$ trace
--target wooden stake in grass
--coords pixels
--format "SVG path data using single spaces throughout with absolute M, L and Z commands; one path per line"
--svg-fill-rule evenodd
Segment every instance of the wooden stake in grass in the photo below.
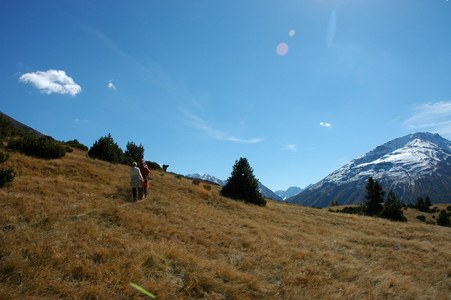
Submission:
M 143 294 L 151 298 L 152 299 L 156 299 L 156 296 L 149 292 L 145 289 L 137 284 L 130 282 L 130 285 L 137 290 Z

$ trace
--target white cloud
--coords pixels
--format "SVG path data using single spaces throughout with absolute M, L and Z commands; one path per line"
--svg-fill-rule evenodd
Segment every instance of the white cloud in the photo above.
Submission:
M 429 131 L 440 134 L 447 137 L 451 137 L 451 101 L 438 101 L 440 102 L 435 102 L 419 105 L 414 108 L 414 114 L 408 119 L 404 121 L 404 125 L 410 130 L 420 130 Z
M 282 149 L 282 150 L 293 151 L 295 151 L 293 152 L 297 151 L 297 145 L 295 144 L 289 144 L 285 145 Z
M 211 127 L 206 121 L 202 119 L 190 112 L 182 109 L 182 111 L 189 120 L 193 126 L 201 130 L 210 136 L 218 140 L 233 142 L 239 143 L 256 144 L 265 140 L 262 138 L 254 138 L 246 139 L 240 138 L 230 134 L 219 131 Z
M 112 81 L 114 80 L 109 80 L 107 86 L 109 89 L 116 90 L 116 86 L 114 85 Z
M 327 122 L 320 122 L 320 126 L 328 128 L 332 127 L 332 124 Z
M 30 83 L 33 85 L 43 93 L 49 94 L 53 93 L 64 94 L 69 94 L 72 96 L 74 96 L 81 92 L 81 87 L 70 77 L 66 75 L 65 71 L 59 70 L 49 70 L 47 71 L 39 71 L 35 72 L 27 73 L 23 75 L 19 78 L 19 81 L 25 83 Z

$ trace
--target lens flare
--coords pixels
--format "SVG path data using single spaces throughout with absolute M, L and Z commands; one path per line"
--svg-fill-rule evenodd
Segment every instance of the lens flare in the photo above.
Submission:
M 281 42 L 283 43 L 279 43 L 276 48 L 276 52 L 279 56 L 283 56 L 287 54 L 289 49 L 288 44 Z
M 294 37 L 296 34 L 296 33 L 295 29 L 291 29 L 290 31 L 289 29 L 289 35 L 290 37 Z

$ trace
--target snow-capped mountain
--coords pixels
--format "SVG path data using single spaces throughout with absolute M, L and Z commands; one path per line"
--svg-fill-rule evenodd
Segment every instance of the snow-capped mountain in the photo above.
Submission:
M 195 174 L 189 174 L 184 176 L 186 177 L 196 179 L 198 179 L 206 181 L 223 186 L 225 185 L 225 182 L 223 180 L 219 179 L 216 177 L 206 174 L 202 174 L 194 173 Z
M 391 141 L 377 147 L 363 156 L 353 160 L 332 173 L 322 180 L 306 189 L 298 195 L 287 201 L 303 205 L 311 205 L 323 207 L 329 205 L 332 200 L 336 200 L 340 204 L 348 204 L 363 203 L 365 195 L 365 187 L 368 177 L 372 177 L 379 182 L 387 193 L 391 188 L 404 203 L 414 203 L 417 197 L 429 196 L 433 203 L 442 203 L 451 202 L 451 142 L 437 134 L 425 133 L 415 133 Z
M 221 180 L 214 176 L 206 174 L 201 174 L 196 173 L 192 174 L 188 174 L 184 176 L 186 177 L 196 179 L 198 179 L 210 182 L 223 186 L 226 184 L 227 180 Z M 272 200 L 276 200 L 281 201 L 282 199 L 271 190 L 264 185 L 260 182 L 258 182 L 259 191 L 264 197 L 272 199 Z
M 290 187 L 286 190 L 281 190 L 275 191 L 276 196 L 277 195 L 284 200 L 285 200 L 291 197 L 295 196 L 301 192 L 302 192 L 303 189 L 299 187 L 295 186 L 291 186 L 293 187 Z

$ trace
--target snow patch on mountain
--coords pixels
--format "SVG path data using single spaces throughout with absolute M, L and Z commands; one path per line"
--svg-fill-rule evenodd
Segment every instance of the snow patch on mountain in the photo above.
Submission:
M 388 142 L 380 146 L 360 157 L 351 161 L 347 164 L 335 171 L 319 182 L 305 189 L 300 195 L 293 198 L 294 202 L 307 201 L 314 198 L 323 204 L 331 199 L 345 201 L 349 201 L 353 197 L 361 196 L 361 192 L 356 191 L 363 188 L 366 181 L 370 176 L 385 184 L 387 188 L 399 188 L 413 197 L 417 193 L 419 188 L 414 186 L 420 181 L 423 185 L 433 177 L 442 178 L 441 183 L 447 182 L 451 166 L 451 142 L 437 134 L 425 133 L 415 133 Z
M 193 174 L 188 174 L 184 176 L 186 177 L 196 179 L 198 179 L 206 181 L 223 186 L 225 185 L 225 181 L 222 180 L 214 176 L 209 175 L 207 174 L 203 174 L 195 173 Z

